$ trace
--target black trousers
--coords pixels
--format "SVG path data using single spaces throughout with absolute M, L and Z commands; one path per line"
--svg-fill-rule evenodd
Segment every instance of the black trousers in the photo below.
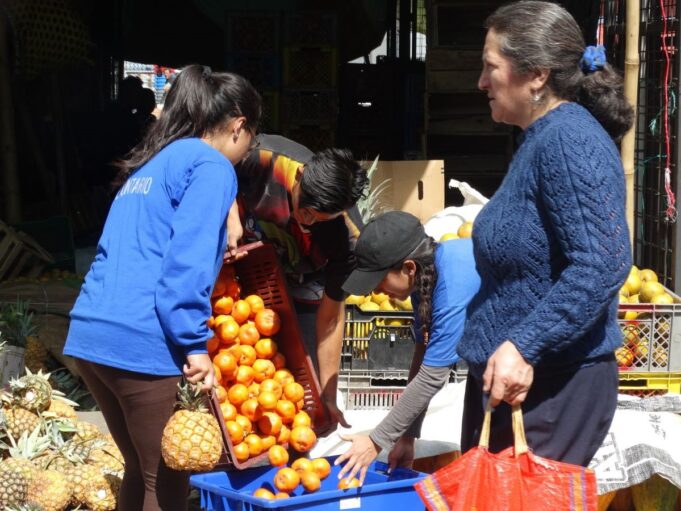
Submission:
M 537 374 L 522 406 L 524 425 L 528 446 L 538 456 L 583 466 L 587 466 L 606 437 L 616 409 L 618 386 L 618 369 L 613 356 L 584 367 L 552 374 Z M 475 375 L 476 371 L 469 371 L 464 402 L 461 447 L 463 453 L 478 444 L 487 395 L 482 393 L 482 377 Z M 511 406 L 502 402 L 492 414 L 489 448 L 491 452 L 498 452 L 514 444 L 511 422 Z

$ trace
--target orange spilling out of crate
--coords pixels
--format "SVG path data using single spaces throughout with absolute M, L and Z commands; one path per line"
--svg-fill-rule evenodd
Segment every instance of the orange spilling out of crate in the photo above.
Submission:
M 305 350 L 296 315 L 286 289 L 286 281 L 274 248 L 271 244 L 258 244 L 248 251 L 248 255 L 231 266 L 223 267 L 223 272 L 230 274 L 229 282 L 233 284 L 230 299 L 234 301 L 234 308 L 230 307 L 232 317 L 238 312 L 239 295 L 245 297 L 256 295 L 262 299 L 261 305 L 264 311 L 272 310 L 279 320 L 278 331 L 271 331 L 271 339 L 262 339 L 272 347 L 276 346 L 277 352 L 283 355 L 284 366 L 296 383 L 302 386 L 303 398 L 297 397 L 295 413 L 308 414 L 313 430 L 320 431 L 329 425 L 328 413 L 321 401 L 320 386 L 310 358 Z M 211 408 L 221 428 L 224 451 L 217 468 L 231 468 L 242 469 L 267 461 L 268 450 L 263 448 L 261 453 L 252 453 L 244 457 L 241 446 L 247 439 L 232 440 L 228 424 L 223 413 L 217 392 L 211 402 Z M 229 350 L 235 347 L 242 350 L 239 354 L 240 359 L 247 356 L 246 346 L 254 359 L 250 364 L 255 365 L 256 354 L 261 347 L 258 340 L 254 347 L 238 338 L 230 337 L 230 349 L 225 348 L 224 339 L 217 336 L 216 317 L 213 321 L 213 327 L 216 331 L 215 344 L 212 348 L 209 341 L 209 352 L 218 353 L 224 348 L 225 352 L 234 354 Z M 218 300 L 229 295 L 230 290 L 221 290 L 217 295 L 214 289 L 214 311 Z M 287 446 L 294 441 L 295 430 L 294 426 L 288 443 L 283 440 L 279 443 Z M 266 376 L 270 383 L 275 382 L 286 390 L 287 385 L 282 385 L 270 376 Z M 254 431 L 260 422 L 248 419 Z M 243 391 L 248 390 L 246 385 L 238 383 L 229 387 L 243 387 Z M 235 325 L 239 336 L 246 335 Z M 273 436 L 275 432 L 265 433 L 261 430 L 265 436 Z M 254 324 L 258 324 L 259 312 L 255 317 Z M 245 319 L 241 325 L 250 326 Z M 243 362 L 250 371 L 254 368 Z M 261 408 L 260 415 L 267 416 Z M 243 402 L 239 411 L 244 412 Z

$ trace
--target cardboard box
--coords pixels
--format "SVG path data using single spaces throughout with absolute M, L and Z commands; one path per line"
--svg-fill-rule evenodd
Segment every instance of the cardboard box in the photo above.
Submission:
M 399 210 L 408 212 L 418 217 L 423 224 L 433 215 L 444 209 L 445 182 L 444 173 L 444 160 L 386 161 L 379 160 L 378 167 L 372 178 L 372 190 L 387 179 L 390 180 L 388 186 L 380 196 L 380 200 L 387 210 Z M 367 162 L 369 166 L 372 162 Z

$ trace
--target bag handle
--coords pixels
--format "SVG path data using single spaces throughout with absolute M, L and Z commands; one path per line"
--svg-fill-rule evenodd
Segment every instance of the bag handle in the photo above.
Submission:
M 516 457 L 529 451 L 525 435 L 521 408 L 519 404 L 512 407 L 512 425 L 514 433 L 514 453 Z M 492 408 L 488 402 L 486 406 L 485 413 L 478 446 L 487 449 L 489 448 L 489 440 L 491 425 L 491 418 Z

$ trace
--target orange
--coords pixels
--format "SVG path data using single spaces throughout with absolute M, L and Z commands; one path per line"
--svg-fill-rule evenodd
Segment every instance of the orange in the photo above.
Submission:
M 260 387 L 260 391 L 271 391 L 277 396 L 277 400 L 281 398 L 283 391 L 282 387 L 275 379 L 268 378 L 261 382 Z
M 285 385 L 283 391 L 285 398 L 293 402 L 298 402 L 304 398 L 304 388 L 299 383 L 295 382 L 290 382 Z
M 261 391 L 258 396 L 257 400 L 264 412 L 265 411 L 271 411 L 275 410 L 278 400 L 276 396 L 273 392 L 269 391 Z
M 242 442 L 245 436 L 244 430 L 240 424 L 232 420 L 230 420 L 225 423 L 225 427 L 232 443 L 235 446 Z
M 301 410 L 301 411 L 297 412 L 294 418 L 292 423 L 293 427 L 304 426 L 310 427 L 312 422 L 310 417 L 307 412 Z
M 260 384 L 253 382 L 255 383 L 251 383 L 248 387 L 249 395 L 250 398 L 256 397 L 256 399 L 259 394 L 260 388 Z
M 359 481 L 357 478 L 351 478 L 345 477 L 338 482 L 338 488 L 343 490 L 351 488 L 356 488 L 360 486 Z
M 309 471 L 301 473 L 300 477 L 302 486 L 304 487 L 307 492 L 314 492 L 318 490 L 321 486 L 321 481 L 319 476 L 315 472 Z
M 255 374 L 252 367 L 245 365 L 241 365 L 243 366 L 239 366 L 236 372 L 235 380 L 240 383 L 248 387 L 253 383 Z
M 214 356 L 213 361 L 214 365 L 218 367 L 220 371 L 226 375 L 232 374 L 236 370 L 237 364 L 235 357 L 232 354 L 225 350 L 221 350 Z
M 297 452 L 307 452 L 315 445 L 317 440 L 316 435 L 310 427 L 306 426 L 297 426 L 292 429 L 290 434 L 289 443 Z
M 254 372 L 254 378 L 256 382 L 261 383 L 267 379 L 271 379 L 275 372 L 275 368 L 270 360 L 262 359 L 256 359 L 252 365 Z M 252 348 L 249 345 L 248 348 Z
M 248 390 L 246 386 L 242 384 L 238 383 L 231 386 L 228 391 L 228 396 L 229 402 L 238 408 L 248 399 Z
M 227 315 L 231 313 L 234 303 L 233 297 L 227 296 L 221 296 L 221 297 L 213 301 L 212 306 L 214 315 Z
M 242 442 L 233 446 L 233 451 L 236 458 L 239 462 L 244 462 L 248 460 L 250 456 L 249 448 L 247 444 Z
M 262 410 L 258 403 L 258 400 L 255 398 L 249 398 L 241 405 L 240 410 L 241 414 L 246 417 L 252 422 L 258 421 L 262 416 Z
M 274 494 L 272 492 L 265 488 L 258 488 L 258 489 L 254 491 L 253 496 L 259 498 L 261 498 L 267 500 L 273 500 L 276 498 Z
M 302 411 L 304 407 L 304 401 L 302 398 L 301 400 L 295 403 L 298 411 Z
M 258 341 L 255 345 L 255 349 L 257 354 L 259 358 L 266 359 L 271 359 L 277 352 L 278 348 L 276 343 L 270 338 L 263 338 Z
M 279 492 L 275 494 L 275 500 L 284 499 L 290 498 L 290 495 L 287 493 L 283 492 Z
M 214 297 L 222 295 L 227 292 L 227 287 L 229 282 L 234 280 L 235 276 L 235 271 L 233 265 L 223 265 L 216 279 L 213 290 L 212 295 Z
M 214 354 L 218 349 L 220 343 L 220 339 L 216 336 L 212 336 L 207 342 L 207 350 L 209 354 Z
M 317 474 L 320 479 L 325 479 L 330 474 L 331 470 L 331 466 L 327 459 L 323 458 L 317 458 L 312 460 L 312 470 Z
M 213 330 L 215 331 L 218 327 L 221 324 L 225 321 L 232 319 L 231 316 L 230 316 L 226 314 L 222 314 L 224 315 L 219 315 L 215 317 L 213 324 Z
M 277 334 L 281 326 L 279 317 L 277 313 L 271 309 L 266 308 L 258 312 L 257 312 L 254 319 L 256 327 L 262 336 L 270 337 Z
M 272 446 L 276 445 L 276 437 L 272 435 L 267 435 L 261 434 L 260 437 L 262 441 L 263 445 L 263 450 L 269 450 Z
M 297 412 L 295 404 L 287 400 L 278 400 L 275 411 L 281 416 L 283 424 L 290 424 L 292 423 Z
M 235 422 L 237 422 L 242 428 L 245 434 L 249 434 L 252 433 L 253 429 L 251 421 L 246 417 L 238 413 L 236 419 L 235 417 Z
M 277 489 L 283 492 L 290 492 L 296 489 L 300 481 L 300 476 L 293 468 L 285 467 L 278 470 L 274 478 L 274 484 Z
M 237 414 L 237 409 L 232 403 L 228 402 L 224 402 L 220 404 L 221 411 L 223 415 L 224 422 L 232 421 L 236 418 Z
M 221 344 L 226 347 L 230 346 L 235 343 L 239 333 L 239 325 L 234 321 L 229 319 L 222 322 L 216 329 L 216 335 L 221 339 Z
M 215 387 L 216 397 L 219 403 L 224 403 L 228 398 L 227 390 L 226 390 L 223 386 L 219 385 Z
M 279 382 L 283 387 L 288 383 L 294 382 L 294 377 L 288 369 L 278 369 L 273 376 L 273 379 Z M 276 369 L 276 364 L 275 359 L 281 353 L 277 353 L 272 361 Z
M 244 345 L 255 346 L 260 338 L 260 334 L 255 326 L 254 322 L 249 321 L 242 324 L 239 329 L 239 334 L 238 336 L 240 345 Z
M 257 358 L 257 354 L 255 350 L 252 346 L 242 345 L 240 348 L 241 355 L 239 361 L 240 365 L 252 366 Z
M 227 283 L 226 294 L 229 296 L 235 301 L 239 299 L 241 292 L 241 288 L 237 281 L 231 281 Z
M 245 438 L 243 442 L 248 445 L 250 458 L 257 456 L 263 452 L 263 446 L 262 441 L 259 436 L 253 433 L 249 433 Z
M 297 458 L 290 466 L 299 473 L 308 472 L 313 470 L 311 460 L 307 458 Z
M 282 425 L 281 430 L 276 440 L 278 444 L 282 445 L 287 443 L 290 437 L 290 430 L 286 425 Z
M 281 418 L 276 413 L 272 412 L 264 412 L 261 417 L 258 421 L 258 427 L 264 435 L 271 435 L 275 437 L 280 433 L 283 424 Z
M 265 305 L 263 300 L 260 296 L 256 295 L 250 295 L 245 298 L 245 300 L 248 304 L 250 308 L 250 316 L 249 314 L 250 319 L 253 319 L 257 313 L 265 308 Z
M 275 369 L 280 370 L 285 368 L 286 364 L 286 359 L 284 355 L 280 352 L 277 352 L 271 359 L 275 367 Z
M 232 317 L 236 320 L 237 323 L 242 324 L 248 320 L 250 313 L 250 307 L 245 300 L 237 300 L 234 304 L 231 313 Z

